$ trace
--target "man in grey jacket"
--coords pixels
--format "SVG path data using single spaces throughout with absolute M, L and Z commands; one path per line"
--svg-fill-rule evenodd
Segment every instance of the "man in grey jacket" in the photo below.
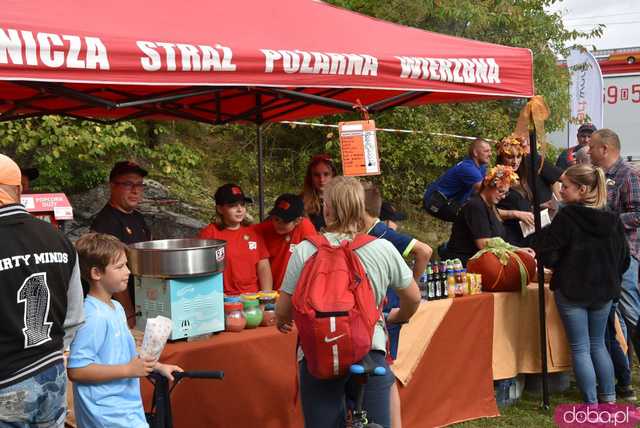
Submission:
M 51 225 L 30 215 L 20 203 L 21 187 L 21 173 L 17 164 L 10 158 L 0 154 L 0 251 L 0 426 L 18 426 L 63 427 L 66 414 L 66 374 L 62 353 L 69 345 L 77 329 L 83 321 L 83 296 L 76 251 L 70 241 Z

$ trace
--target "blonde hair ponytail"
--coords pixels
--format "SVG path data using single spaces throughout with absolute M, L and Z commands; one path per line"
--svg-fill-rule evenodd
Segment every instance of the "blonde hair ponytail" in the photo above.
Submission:
M 595 196 L 594 207 L 599 208 L 604 208 L 607 204 L 607 196 L 606 177 L 604 172 L 602 168 L 596 166 L 595 171 L 596 180 L 595 187 Z
M 582 203 L 587 206 L 600 209 L 604 208 L 607 203 L 607 199 L 606 178 L 604 172 L 601 168 L 586 164 L 580 164 L 569 167 L 563 174 L 572 182 L 578 186 L 585 186 L 587 190 L 584 196 Z

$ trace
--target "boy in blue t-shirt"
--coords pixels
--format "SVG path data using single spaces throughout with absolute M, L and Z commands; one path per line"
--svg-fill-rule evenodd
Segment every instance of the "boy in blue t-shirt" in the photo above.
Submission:
M 161 364 L 155 360 L 136 355 L 135 343 L 127 325 L 125 312 L 119 302 L 112 300 L 112 294 L 126 290 L 129 276 L 124 244 L 111 235 L 90 233 L 81 237 L 76 243 L 82 277 L 90 283 L 90 290 L 84 302 L 85 322 L 79 329 L 71 346 L 68 364 L 68 376 L 74 383 L 74 412 L 79 427 L 140 428 L 148 427 L 141 399 L 139 379 L 156 370 L 173 381 L 172 372 L 182 370 L 179 366 Z
M 395 223 L 404 219 L 404 215 L 396 211 L 391 204 L 383 203 L 379 189 L 371 183 L 363 183 L 365 194 L 365 229 L 369 235 L 390 241 L 403 257 L 414 256 L 413 277 L 417 282 L 425 270 L 433 252 L 430 246 L 414 238 L 396 231 L 397 226 Z M 395 382 L 390 392 L 392 426 L 401 426 L 401 409 L 399 393 Z M 389 339 L 389 350 L 391 361 L 397 357 L 401 324 L 388 324 L 387 328 Z M 390 287 L 386 294 L 387 299 L 383 309 L 383 313 L 389 313 L 399 308 L 399 297 Z

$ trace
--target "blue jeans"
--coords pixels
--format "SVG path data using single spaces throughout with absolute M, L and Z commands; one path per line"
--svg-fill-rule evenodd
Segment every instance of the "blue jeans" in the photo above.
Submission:
M 640 292 L 638 288 L 638 269 L 639 267 L 638 260 L 632 256 L 630 260 L 630 265 L 626 272 L 623 274 L 621 286 L 621 295 L 619 303 L 619 310 L 625 322 L 627 329 L 627 342 L 630 344 L 628 353 L 631 366 L 632 356 L 631 348 L 635 349 L 636 354 L 640 359 L 640 332 L 636 332 L 640 313 Z
M 611 358 L 605 346 L 605 332 L 612 305 L 611 301 L 596 305 L 587 305 L 571 302 L 558 289 L 554 294 L 559 314 L 563 322 L 570 346 L 572 355 L 573 368 L 578 386 L 581 392 L 585 403 L 597 403 L 599 397 L 602 402 L 610 402 L 615 401 L 615 391 L 614 370 Z
M 625 387 L 631 385 L 631 376 L 630 363 L 628 358 L 621 347 L 616 338 L 615 321 L 615 316 L 617 312 L 618 303 L 614 302 L 612 305 L 607 323 L 607 326 L 605 334 L 605 342 L 613 363 L 616 381 L 619 387 Z M 618 316 L 623 334 L 626 338 L 626 330 L 624 320 L 621 316 Z
M 345 428 L 346 411 L 345 400 L 347 394 L 353 396 L 356 384 L 350 375 L 335 379 L 317 379 L 308 372 L 305 358 L 299 364 L 301 401 L 305 424 L 305 428 Z M 385 376 L 370 376 L 365 386 L 363 407 L 367 412 L 369 420 L 387 428 L 391 426 L 390 415 L 390 389 L 395 380 L 394 376 L 386 363 L 384 353 L 377 351 L 371 351 L 370 355 L 377 366 L 385 367 L 387 371 Z
M 63 363 L 59 362 L 32 377 L 0 390 L 0 428 L 63 428 L 66 416 L 66 386 L 67 380 L 66 373 Z

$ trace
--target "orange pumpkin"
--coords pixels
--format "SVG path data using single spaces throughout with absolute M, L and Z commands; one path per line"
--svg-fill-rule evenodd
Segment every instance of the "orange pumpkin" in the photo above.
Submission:
M 516 256 L 522 261 L 526 269 L 526 273 L 527 277 L 525 283 L 527 284 L 535 278 L 536 272 L 536 266 L 535 259 L 527 253 L 521 250 L 517 250 L 509 256 L 508 262 L 506 266 L 501 263 L 497 256 L 490 252 L 486 252 L 476 259 L 470 259 L 467 264 L 467 271 L 473 273 L 478 273 L 482 275 L 482 290 L 491 292 L 512 291 L 517 291 L 521 290 L 521 277 L 519 265 Z

